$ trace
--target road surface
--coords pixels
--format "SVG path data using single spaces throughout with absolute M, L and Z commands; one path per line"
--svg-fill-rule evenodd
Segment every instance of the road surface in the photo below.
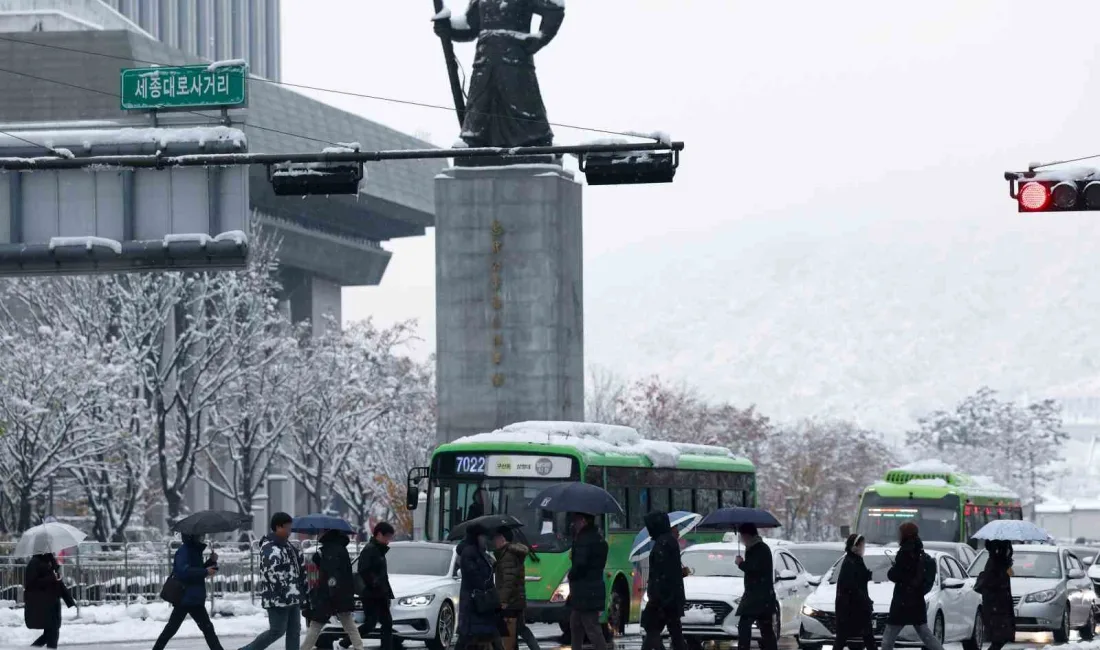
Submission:
M 535 625 L 531 627 L 540 641 L 542 650 L 572 650 L 567 644 L 563 645 L 557 626 Z M 91 644 L 76 646 L 82 650 L 148 650 L 152 645 L 152 641 L 137 641 L 135 642 L 114 642 L 107 644 Z M 641 650 L 641 638 L 637 631 L 637 626 L 630 626 L 627 635 L 616 640 L 615 650 Z M 168 646 L 168 650 L 206 650 L 206 645 L 202 638 L 173 640 Z M 1035 643 L 1019 643 L 1006 646 L 1006 650 L 1034 650 L 1050 643 L 1049 639 L 1035 638 Z M 221 641 L 225 650 L 236 650 L 250 641 L 252 637 L 223 637 Z M 780 650 L 798 650 L 792 639 L 784 639 L 780 646 Z M 423 650 L 423 645 L 408 643 L 403 646 L 409 650 Z M 280 641 L 272 645 L 268 650 L 284 650 L 284 644 Z M 948 644 L 944 650 L 962 650 L 961 644 Z M 369 639 L 366 646 L 377 648 L 379 642 Z M 722 646 L 722 650 L 729 650 L 728 646 Z

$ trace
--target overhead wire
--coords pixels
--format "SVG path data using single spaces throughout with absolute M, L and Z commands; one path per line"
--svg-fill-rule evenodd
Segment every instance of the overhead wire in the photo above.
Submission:
M 280 86 L 366 99 L 384 102 L 453 112 L 455 108 L 432 103 L 357 92 L 268 79 L 250 74 L 247 80 Z M 51 44 L 34 42 L 0 35 L 1 41 L 81 54 L 164 67 L 175 67 L 179 65 L 147 60 L 137 59 L 130 57 Z M 658 138 L 630 132 L 596 128 L 557 122 L 549 122 L 550 126 L 603 134 L 658 140 Z M 326 141 L 299 135 L 297 137 L 324 142 Z M 463 86 L 465 87 L 465 71 L 463 70 Z M 508 116 L 512 119 L 531 119 Z M 489 112 L 488 115 L 498 115 Z M 464 87 L 463 94 L 467 95 Z

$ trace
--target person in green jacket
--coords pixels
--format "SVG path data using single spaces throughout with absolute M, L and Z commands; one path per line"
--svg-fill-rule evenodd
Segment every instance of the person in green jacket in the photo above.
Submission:
M 775 579 L 771 549 L 760 537 L 756 526 L 752 524 L 740 524 L 739 529 L 741 541 L 745 548 L 744 557 L 738 555 L 735 561 L 744 575 L 744 592 L 736 611 L 738 618 L 738 650 L 750 650 L 752 627 L 755 622 L 760 634 L 760 650 L 777 650 L 777 638 L 773 623 L 778 607 L 778 603 L 774 589 Z

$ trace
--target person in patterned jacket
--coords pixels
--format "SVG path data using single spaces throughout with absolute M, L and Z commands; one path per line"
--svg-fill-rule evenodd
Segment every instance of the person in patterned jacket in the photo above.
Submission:
M 270 523 L 271 533 L 264 537 L 261 547 L 261 571 L 263 583 L 261 595 L 261 605 L 268 612 L 269 628 L 240 650 L 264 650 L 285 634 L 285 650 L 299 650 L 301 633 L 302 604 L 307 594 L 305 571 L 298 551 L 289 541 L 292 525 L 292 517 L 286 513 L 280 512 L 273 515 Z

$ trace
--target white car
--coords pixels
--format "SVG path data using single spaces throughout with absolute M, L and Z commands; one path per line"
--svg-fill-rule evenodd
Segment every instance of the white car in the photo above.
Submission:
M 962 642 L 966 650 L 979 650 L 984 633 L 980 614 L 981 597 L 972 589 L 965 570 L 955 557 L 943 552 L 926 550 L 936 563 L 937 569 L 936 582 L 926 598 L 928 623 L 941 643 Z M 823 644 L 833 646 L 836 630 L 836 582 L 843 557 L 828 572 L 815 592 L 806 600 L 801 613 L 800 647 L 806 650 L 819 650 Z M 873 603 L 873 621 L 875 638 L 881 642 L 895 585 L 886 578 L 897 549 L 879 548 L 866 548 L 864 559 L 867 566 L 872 572 L 872 581 L 867 588 Z M 923 646 L 913 628 L 907 625 L 902 631 L 896 643 L 900 646 Z
M 723 542 L 696 544 L 685 549 L 680 561 L 693 572 L 684 581 L 687 608 L 682 621 L 684 634 L 696 648 L 703 641 L 737 639 L 739 617 L 734 613 L 744 591 L 743 574 L 734 561 L 737 555 L 744 555 L 744 548 L 736 544 Z M 775 591 L 780 604 L 781 618 L 777 626 L 779 636 L 794 636 L 799 628 L 799 612 L 805 599 L 813 590 L 809 575 L 798 561 L 781 546 L 771 547 L 775 574 Z M 755 630 L 752 637 L 759 638 L 759 633 Z
M 423 641 L 429 650 L 445 650 L 451 646 L 456 631 L 460 581 L 458 575 L 458 561 L 454 545 L 423 542 L 392 542 L 386 557 L 390 583 L 395 597 L 390 605 L 395 639 Z M 324 629 L 317 646 L 331 648 L 337 640 L 344 646 L 349 642 L 337 620 L 333 618 Z M 358 596 L 354 617 L 362 635 L 365 618 Z M 368 638 L 378 638 L 380 629 L 376 625 Z M 357 561 L 353 558 L 353 571 Z

